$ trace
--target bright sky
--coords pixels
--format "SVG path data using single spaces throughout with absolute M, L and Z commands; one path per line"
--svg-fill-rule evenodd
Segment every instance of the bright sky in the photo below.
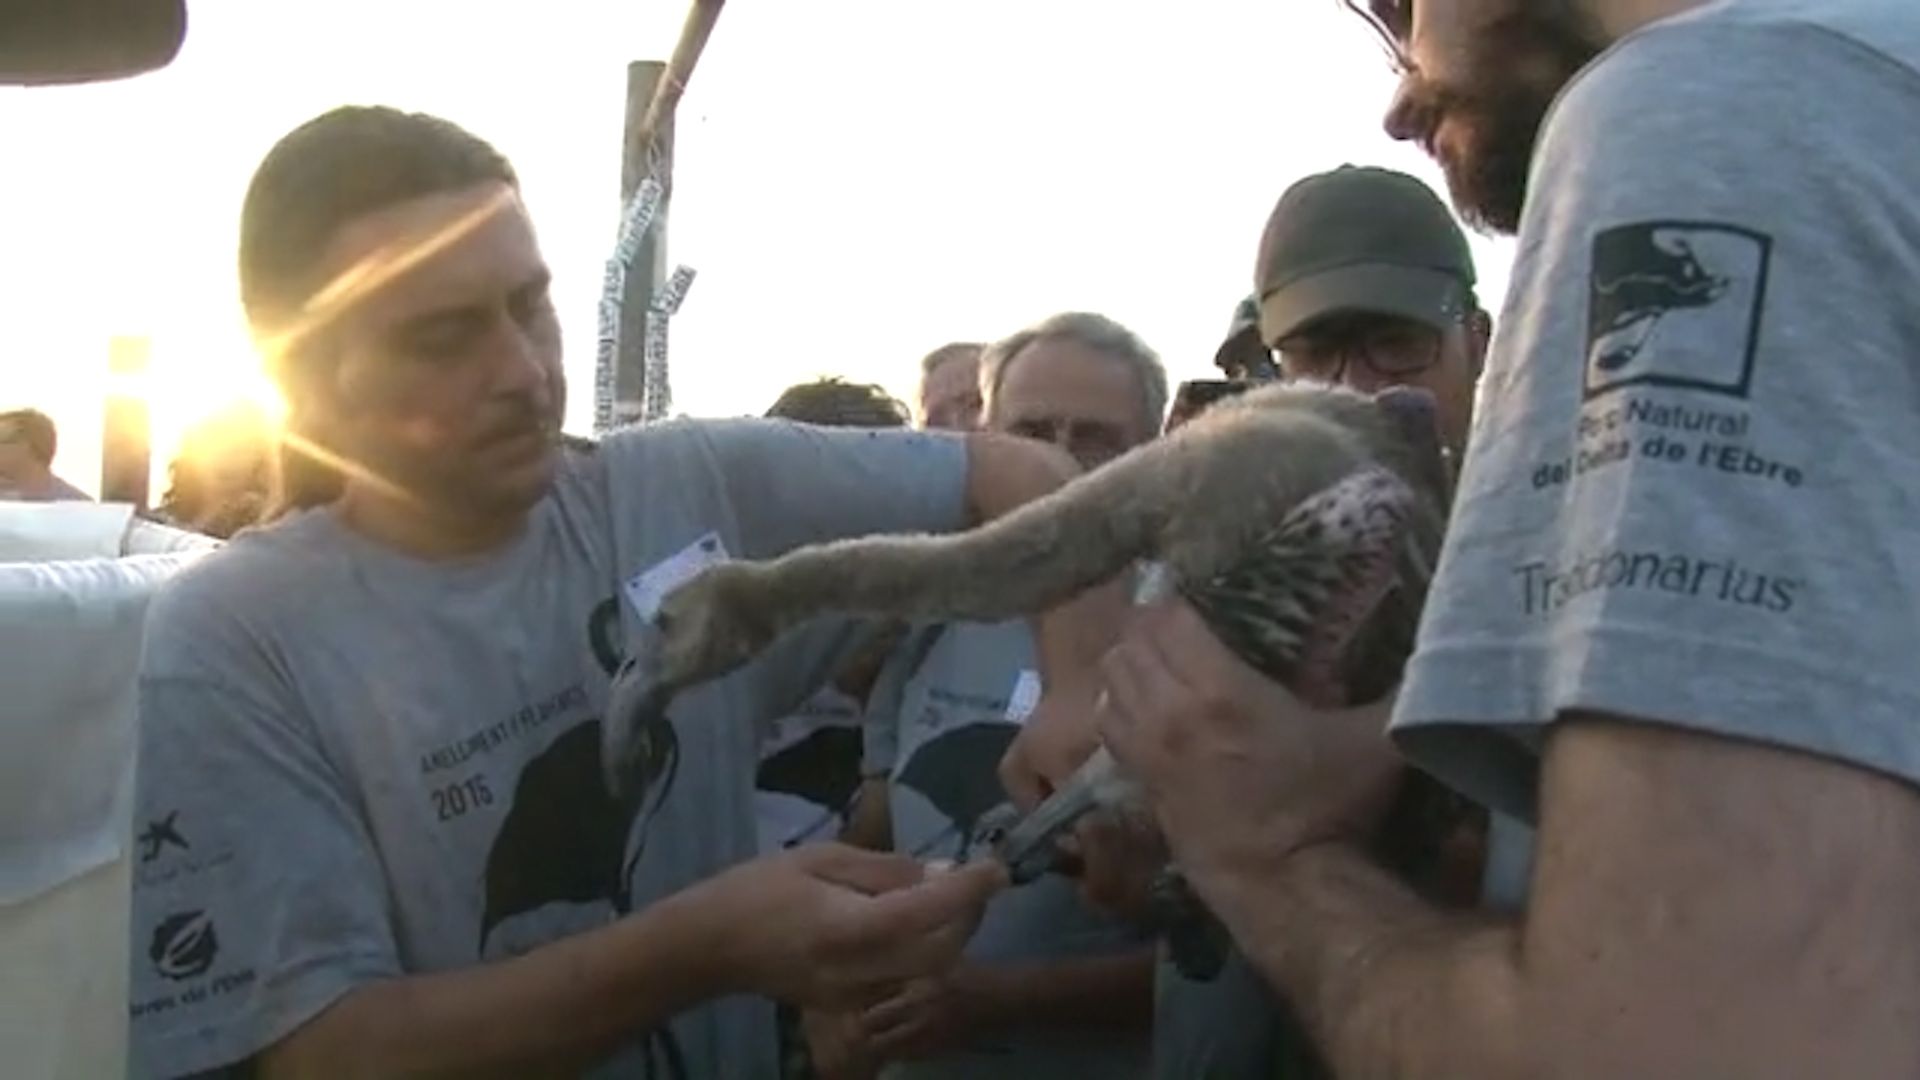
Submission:
M 699 275 L 671 330 L 675 410 L 697 415 L 757 414 L 790 382 L 833 373 L 911 394 L 918 356 L 950 338 L 990 339 L 1062 309 L 1096 309 L 1132 326 L 1164 355 L 1174 378 L 1205 377 L 1235 301 L 1248 291 L 1257 235 L 1276 197 L 1293 179 L 1347 162 L 1388 165 L 1440 182 L 1420 151 L 1390 142 L 1378 127 L 1393 81 L 1364 27 L 1329 0 L 731 0 L 681 107 L 668 257 Z M 233 267 L 239 202 L 256 162 L 284 131 L 337 103 L 380 103 L 439 113 L 491 140 L 516 162 L 554 274 L 568 345 L 571 430 L 590 427 L 596 293 L 617 225 L 625 62 L 668 55 L 687 11 L 687 0 L 328 0 L 192 0 L 188 43 L 172 68 L 131 81 L 84 87 L 0 90 L 0 296 L 0 408 L 31 404 L 52 414 L 63 430 L 58 472 L 95 490 L 108 341 L 115 333 L 152 335 L 156 473 L 185 426 L 261 384 L 239 317 Z M 1475 239 L 1489 307 L 1504 292 L 1511 247 Z

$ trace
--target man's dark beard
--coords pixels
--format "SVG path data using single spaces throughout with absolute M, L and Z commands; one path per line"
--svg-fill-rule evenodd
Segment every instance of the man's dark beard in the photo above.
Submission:
M 1441 161 L 1452 201 L 1469 226 L 1481 231 L 1512 235 L 1518 231 L 1534 148 L 1549 108 L 1562 87 L 1603 48 L 1563 13 L 1547 13 L 1525 5 L 1481 33 L 1474 70 L 1489 73 L 1475 85 L 1443 87 L 1421 82 L 1410 93 L 1419 108 L 1459 119 L 1468 133 L 1458 159 Z

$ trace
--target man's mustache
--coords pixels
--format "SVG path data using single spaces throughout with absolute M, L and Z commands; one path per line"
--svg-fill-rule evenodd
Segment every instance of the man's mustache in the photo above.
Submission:
M 542 410 L 530 406 L 494 420 L 484 427 L 475 439 L 476 444 L 483 446 L 534 436 L 542 437 L 550 441 L 557 439 L 560 427 L 557 416 L 553 415 L 551 410 Z

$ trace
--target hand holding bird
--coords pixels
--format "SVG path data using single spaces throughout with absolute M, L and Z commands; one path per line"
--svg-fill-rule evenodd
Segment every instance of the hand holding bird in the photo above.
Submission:
M 1404 764 L 1386 739 L 1386 703 L 1324 711 L 1302 703 L 1285 688 L 1241 661 L 1185 602 L 1173 600 L 1143 610 L 1102 664 L 1107 695 L 1097 717 L 1104 744 L 1144 791 L 1177 865 L 1211 907 L 1231 901 L 1232 886 L 1245 875 L 1265 871 L 1304 847 L 1336 839 L 1365 843 L 1386 813 L 1400 787 Z

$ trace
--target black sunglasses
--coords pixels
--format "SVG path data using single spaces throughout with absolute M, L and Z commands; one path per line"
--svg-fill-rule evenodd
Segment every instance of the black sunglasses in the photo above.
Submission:
M 1340 0 L 1344 7 L 1361 18 L 1374 30 L 1379 43 L 1385 51 L 1395 71 L 1404 74 L 1411 69 L 1412 63 L 1407 46 L 1411 36 L 1413 15 L 1413 0 Z

